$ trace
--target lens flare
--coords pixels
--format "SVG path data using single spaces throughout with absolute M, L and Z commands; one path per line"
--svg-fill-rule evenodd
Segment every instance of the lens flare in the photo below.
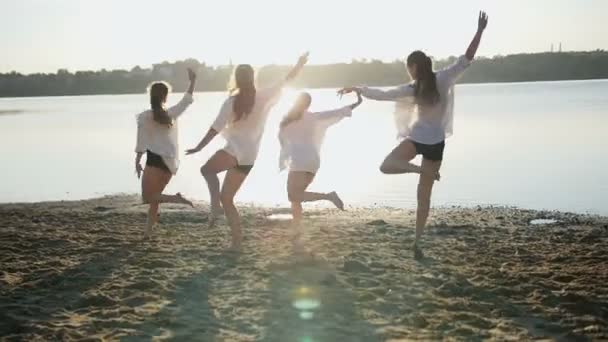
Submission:
M 299 315 L 302 320 L 309 320 L 313 318 L 314 317 L 314 313 L 310 311 L 301 311 Z
M 313 288 L 305 286 L 302 286 L 295 289 L 293 293 L 294 297 L 292 302 L 292 306 L 299 311 L 299 317 L 304 320 L 311 320 L 314 316 L 314 310 L 318 309 L 321 305 L 321 301 L 318 297 L 317 291 Z

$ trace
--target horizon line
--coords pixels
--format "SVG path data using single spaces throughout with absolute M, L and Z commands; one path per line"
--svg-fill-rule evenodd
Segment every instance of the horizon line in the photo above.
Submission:
M 99 72 L 104 70 L 109 71 L 132 71 L 134 68 L 139 67 L 144 70 L 151 69 L 156 65 L 167 63 L 171 65 L 180 62 L 184 62 L 188 60 L 194 60 L 208 67 L 217 68 L 234 66 L 239 64 L 207 64 L 204 60 L 200 60 L 194 57 L 186 57 L 188 58 L 169 61 L 166 60 L 152 64 L 147 67 L 143 67 L 139 64 L 135 64 L 129 68 L 117 68 L 111 69 L 105 68 L 101 68 L 93 70 L 76 70 L 72 71 L 68 68 L 59 68 L 53 72 L 33 72 L 25 73 L 15 70 L 0 72 L 0 75 L 4 75 L 17 74 L 25 76 L 44 74 L 56 74 L 60 71 L 66 70 L 68 73 L 85 72 Z M 493 56 L 476 56 L 475 59 L 492 59 L 520 55 L 562 54 L 579 53 L 607 52 L 602 48 L 598 48 L 593 50 L 548 51 L 538 52 L 521 52 L 502 55 L 498 54 Z M 308 63 L 307 66 L 321 66 L 345 64 L 352 64 L 353 62 L 370 63 L 378 61 L 389 64 L 398 61 L 404 62 L 405 57 L 395 58 L 391 60 L 365 57 L 359 58 L 352 58 L 348 61 L 327 63 Z M 250 64 L 257 69 L 269 66 L 277 66 L 282 67 L 292 65 L 290 64 L 278 64 L 274 63 L 258 64 Z M 451 55 L 440 58 L 436 58 L 430 55 L 434 62 L 437 62 L 459 56 L 460 55 Z M 233 59 L 229 59 L 230 63 Z

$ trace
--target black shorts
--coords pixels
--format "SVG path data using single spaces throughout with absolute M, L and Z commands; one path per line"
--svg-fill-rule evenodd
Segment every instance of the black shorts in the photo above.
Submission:
M 159 168 L 170 173 L 171 172 L 169 168 L 166 165 L 161 156 L 152 152 L 148 150 L 147 149 L 146 160 L 146 166 L 150 166 L 154 167 Z
M 425 159 L 433 161 L 440 161 L 443 159 L 443 155 L 445 146 L 445 141 L 436 144 L 428 145 L 409 140 L 414 144 L 416 150 L 416 154 L 422 155 Z
M 248 175 L 253 167 L 253 165 L 237 165 L 235 168 L 246 175 Z

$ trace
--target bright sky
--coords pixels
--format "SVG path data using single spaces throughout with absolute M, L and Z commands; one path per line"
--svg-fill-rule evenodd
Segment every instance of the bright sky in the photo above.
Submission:
M 0 15 L 0 40 L 3 46 L 0 61 L 0 72 L 15 70 L 26 73 L 39 72 L 53 72 L 62 67 L 72 71 L 123 68 L 129 69 L 136 65 L 147 67 L 154 63 L 192 57 L 211 64 L 226 64 L 231 59 L 236 63 L 245 62 L 257 65 L 268 63 L 292 63 L 303 50 L 311 50 L 311 64 L 348 61 L 354 58 L 375 58 L 389 60 L 402 57 L 415 49 L 422 49 L 438 58 L 463 53 L 476 28 L 477 11 L 485 8 L 491 20 L 478 54 L 489 56 L 522 52 L 548 51 L 551 43 L 563 43 L 564 50 L 608 49 L 608 0 L 441 0 L 431 1 L 389 0 L 229 0 L 3 0 Z

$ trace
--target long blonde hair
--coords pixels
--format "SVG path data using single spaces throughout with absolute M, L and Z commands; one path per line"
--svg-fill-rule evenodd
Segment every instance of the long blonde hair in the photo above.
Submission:
M 240 64 L 235 69 L 231 80 L 229 84 L 229 89 L 230 95 L 234 97 L 233 106 L 233 111 L 235 115 L 234 121 L 238 121 L 251 113 L 255 104 L 256 93 L 255 82 L 255 73 L 253 67 L 247 64 Z
M 295 103 L 288 113 L 285 115 L 280 124 L 280 128 L 283 129 L 290 124 L 301 119 L 303 114 L 309 107 L 311 103 L 311 97 L 309 93 L 303 92 L 298 97 Z

